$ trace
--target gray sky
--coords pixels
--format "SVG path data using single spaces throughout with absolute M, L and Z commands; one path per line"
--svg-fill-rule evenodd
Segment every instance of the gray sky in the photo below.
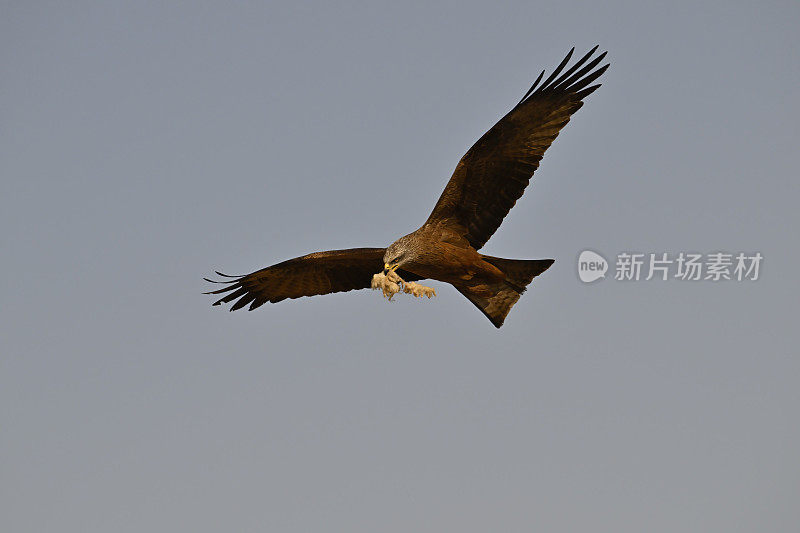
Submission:
M 307 4 L 5 1 L 0 8 L 0 285 L 0 526 L 8 532 L 274 531 L 285 532 L 627 532 L 794 531 L 799 521 L 800 465 L 797 242 L 800 51 L 798 2 L 556 2 Z M 201 277 L 217 269 L 242 274 L 313 250 L 384 245 L 421 225 L 464 151 L 518 100 L 542 68 L 552 69 L 573 44 L 580 53 L 596 44 L 608 50 L 612 68 L 546 155 L 528 191 L 484 250 L 494 256 L 556 259 L 497 330 L 456 291 L 441 284 L 435 301 L 398 297 L 392 305 L 370 291 L 288 301 L 247 313 L 211 308 Z M 576 278 L 576 255 L 587 248 L 601 252 L 760 251 L 766 259 L 757 282 L 599 282 L 586 286 Z

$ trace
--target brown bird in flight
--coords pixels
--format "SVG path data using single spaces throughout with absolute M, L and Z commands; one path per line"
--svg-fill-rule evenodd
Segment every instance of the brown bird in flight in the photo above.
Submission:
M 212 305 L 234 302 L 231 311 L 247 306 L 252 311 L 267 302 L 275 303 L 287 299 L 369 288 L 374 274 L 381 271 L 385 275 L 399 275 L 406 283 L 428 278 L 449 283 L 474 304 L 498 329 L 531 281 L 554 263 L 553 259 L 531 260 L 502 259 L 478 253 L 523 193 L 545 152 L 571 117 L 583 104 L 582 100 L 601 85 L 589 85 L 607 70 L 609 64 L 597 68 L 607 52 L 593 58 L 596 46 L 565 71 L 573 52 L 574 47 L 542 84 L 543 71 L 517 105 L 475 143 L 461 159 L 428 219 L 418 230 L 397 240 L 387 248 L 362 248 L 317 252 L 282 262 L 243 276 L 218 275 L 231 279 L 224 281 L 205 280 L 227 285 L 205 294 L 225 294 Z

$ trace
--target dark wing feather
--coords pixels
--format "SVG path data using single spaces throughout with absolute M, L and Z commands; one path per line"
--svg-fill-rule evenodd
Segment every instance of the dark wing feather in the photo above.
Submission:
M 222 288 L 204 294 L 225 294 L 212 305 L 226 304 L 236 301 L 229 310 L 233 311 L 249 305 L 249 310 L 255 309 L 267 302 L 275 303 L 288 298 L 295 298 L 361 289 L 370 287 L 372 276 L 383 269 L 384 248 L 358 248 L 352 249 L 317 252 L 283 262 L 243 276 L 229 276 L 217 273 L 230 279 L 223 281 L 205 280 L 215 283 L 227 284 Z M 409 281 L 420 278 L 401 271 L 400 275 Z
M 428 224 L 444 222 L 461 227 L 466 238 L 475 249 L 480 249 L 499 227 L 502 221 L 525 190 L 544 153 L 570 118 L 582 105 L 582 100 L 601 85 L 586 87 L 608 69 L 608 64 L 596 69 L 605 56 L 605 52 L 590 61 L 596 46 L 571 67 L 562 73 L 573 53 L 573 49 L 546 80 L 537 87 L 544 73 L 540 74 L 533 86 L 513 109 L 477 141 L 461 159 L 428 220 Z

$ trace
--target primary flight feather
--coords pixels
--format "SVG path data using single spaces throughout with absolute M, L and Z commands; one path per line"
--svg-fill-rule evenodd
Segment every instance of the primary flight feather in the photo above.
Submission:
M 524 192 L 544 153 L 570 118 L 583 104 L 583 99 L 601 86 L 593 83 L 610 65 L 598 66 L 606 56 L 605 52 L 593 58 L 595 47 L 565 71 L 573 54 L 574 48 L 543 82 L 544 70 L 518 104 L 478 140 L 461 159 L 429 217 L 418 230 L 399 239 L 386 248 L 362 248 L 317 252 L 283 262 L 243 276 L 229 276 L 216 272 L 226 280 L 206 280 L 226 285 L 207 294 L 223 294 L 213 305 L 232 303 L 231 311 L 248 306 L 250 311 L 268 302 L 274 303 L 285 299 L 369 288 L 376 272 L 397 274 L 405 282 L 433 279 L 449 283 L 470 300 L 498 328 L 533 278 L 546 270 L 555 260 L 510 260 L 483 255 L 477 252 L 496 231 L 509 211 Z

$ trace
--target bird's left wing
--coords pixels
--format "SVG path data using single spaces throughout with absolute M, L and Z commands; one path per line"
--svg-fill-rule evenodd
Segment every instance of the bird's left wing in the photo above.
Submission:
M 380 272 L 383 268 L 384 248 L 357 248 L 351 249 L 316 252 L 280 263 L 243 276 L 227 276 L 218 272 L 222 276 L 232 279 L 224 281 L 205 280 L 216 283 L 227 283 L 225 287 L 204 294 L 226 294 L 212 305 L 226 304 L 237 300 L 231 307 L 231 311 L 239 309 L 249 304 L 249 310 L 255 309 L 267 302 L 278 302 L 288 298 L 295 298 L 369 288 L 373 274 Z
M 461 159 L 429 218 L 427 223 L 442 223 L 459 228 L 474 249 L 480 249 L 497 229 L 517 200 L 521 197 L 544 153 L 570 118 L 582 105 L 582 99 L 595 90 L 599 85 L 588 86 L 607 69 L 608 64 L 596 69 L 606 52 L 589 61 L 597 46 L 562 74 L 573 52 L 574 48 L 538 89 L 544 71 L 523 98 L 512 110 L 478 140 Z

